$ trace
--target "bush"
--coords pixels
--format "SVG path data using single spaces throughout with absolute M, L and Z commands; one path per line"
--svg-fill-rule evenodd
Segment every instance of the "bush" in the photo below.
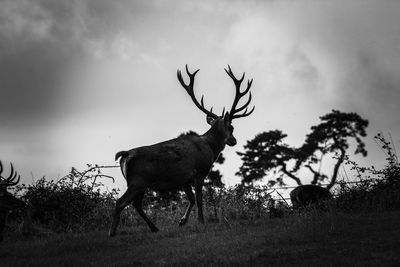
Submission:
M 92 228 L 104 228 L 108 224 L 111 210 L 113 208 L 118 191 L 114 189 L 110 192 L 101 192 L 101 187 L 103 184 L 97 181 L 99 177 L 105 177 L 100 172 L 99 166 L 91 167 L 89 164 L 89 169 L 84 172 L 80 172 L 73 168 L 70 173 L 56 182 L 54 180 L 48 181 L 43 177 L 31 185 L 20 185 L 17 191 L 22 192 L 22 197 L 31 207 L 33 219 L 43 225 L 55 231 L 83 231 Z
M 90 164 L 87 171 L 79 172 L 73 167 L 69 174 L 57 181 L 52 180 L 48 181 L 44 177 L 30 185 L 19 185 L 16 191 L 31 207 L 33 221 L 41 226 L 56 232 L 79 232 L 103 229 L 107 229 L 111 223 L 111 216 L 118 198 L 118 189 L 110 192 L 105 192 L 99 178 L 104 177 L 113 178 L 100 173 L 100 167 L 96 165 L 93 168 Z M 266 186 L 250 186 L 239 185 L 232 187 L 206 186 L 203 196 L 205 217 L 210 221 L 218 221 L 223 222 L 228 220 L 243 219 L 255 219 L 268 215 L 268 203 L 270 199 Z M 154 223 L 162 225 L 172 225 L 178 222 L 185 211 L 188 204 L 186 196 L 181 192 L 175 192 L 163 194 L 147 191 L 142 207 Z M 127 207 L 121 215 L 120 226 L 148 226 L 132 207 Z M 192 211 L 192 217 L 196 217 L 196 212 Z
M 382 170 L 376 170 L 374 166 L 368 167 L 360 167 L 356 162 L 351 161 L 347 158 L 345 164 L 352 165 L 351 169 L 356 171 L 359 182 L 352 186 L 349 186 L 344 183 L 340 184 L 338 195 L 335 200 L 338 207 L 343 210 L 387 210 L 400 209 L 400 165 L 392 143 L 387 141 L 382 134 L 378 134 L 374 138 L 381 147 L 386 156 L 386 164 Z
M 217 200 L 216 200 L 219 211 L 219 215 L 220 219 L 251 219 L 260 218 L 268 214 L 268 203 L 271 198 L 267 192 L 268 186 L 254 186 L 236 185 L 236 186 L 227 188 L 225 187 L 221 188 L 218 194 Z

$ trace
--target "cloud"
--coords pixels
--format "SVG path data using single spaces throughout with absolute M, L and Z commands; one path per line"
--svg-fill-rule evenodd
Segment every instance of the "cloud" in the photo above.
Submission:
M 205 104 L 219 110 L 230 104 L 234 93 L 232 82 L 224 73 L 223 68 L 229 63 L 237 75 L 246 70 L 247 77 L 253 78 L 253 103 L 258 107 L 252 116 L 238 123 L 237 131 L 242 138 L 247 138 L 269 127 L 283 129 L 298 142 L 302 142 L 304 135 L 319 116 L 334 108 L 346 111 L 354 111 L 371 120 L 371 126 L 385 128 L 391 125 L 400 125 L 398 99 L 400 63 L 400 30 L 399 3 L 392 1 L 260 1 L 166 1 L 86 0 L 82 1 L 24 0 L 6 0 L 0 2 L 0 116 L 2 153 L 19 157 L 22 153 L 27 163 L 35 155 L 40 155 L 43 162 L 58 159 L 58 163 L 70 166 L 76 157 L 74 144 L 78 147 L 90 147 L 86 153 L 80 152 L 82 162 L 94 153 L 99 156 L 113 151 L 112 145 L 137 144 L 162 140 L 166 136 L 173 137 L 181 131 L 206 127 L 201 113 L 195 109 L 176 79 L 175 71 L 188 63 L 191 69 L 202 68 L 196 80 L 196 93 L 205 95 Z M 97 144 L 104 142 L 103 133 L 115 138 L 107 150 Z M 97 134 L 97 139 L 90 137 Z
M 37 120 L 46 117 L 46 113 L 53 116 L 62 102 L 63 91 L 62 83 L 72 65 L 82 57 L 83 51 L 76 35 L 77 28 L 72 26 L 73 19 L 69 17 L 68 6 L 63 4 L 48 6 L 52 2 L 18 1 L 3 1 L 0 10 L 0 39 L 2 40 L 0 52 L 0 93 L 3 100 L 0 106 L 0 117 L 2 123 L 29 123 L 32 119 Z
M 397 94 L 400 87 L 398 76 L 400 68 L 399 46 L 400 18 L 397 14 L 400 10 L 400 3 L 392 1 L 338 1 L 326 1 L 309 3 L 304 1 L 279 1 L 263 3 L 258 1 L 259 6 L 253 13 L 245 12 L 230 28 L 229 37 L 224 45 L 227 52 L 238 57 L 238 62 L 243 62 L 250 68 L 261 69 L 265 72 L 262 78 L 266 83 L 270 79 L 276 90 L 284 92 L 288 88 L 308 90 L 312 88 L 324 91 L 324 96 L 334 100 L 342 107 L 350 108 L 356 104 L 360 108 L 365 103 L 356 103 L 360 95 L 365 96 L 365 100 L 372 101 L 382 98 L 389 102 L 393 101 L 392 95 Z

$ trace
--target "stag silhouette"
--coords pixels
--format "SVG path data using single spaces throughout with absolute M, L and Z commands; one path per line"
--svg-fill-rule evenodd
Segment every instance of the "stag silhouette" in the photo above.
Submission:
M 251 95 L 250 88 L 252 84 L 252 79 L 247 81 L 247 87 L 242 93 L 240 89 L 245 73 L 238 80 L 234 75 L 229 65 L 225 71 L 234 82 L 236 91 L 232 106 L 229 112 L 225 112 L 225 108 L 220 116 L 205 108 L 202 95 L 200 102 L 196 99 L 193 88 L 195 76 L 199 70 L 190 73 L 186 64 L 186 71 L 189 77 L 189 84 L 184 83 L 181 71 L 177 71 L 177 78 L 190 97 L 197 108 L 207 115 L 207 121 L 211 128 L 202 135 L 193 134 L 180 136 L 174 139 L 152 145 L 135 148 L 128 151 L 121 151 L 116 154 L 115 159 L 120 159 L 120 164 L 123 175 L 127 181 L 128 189 L 117 201 L 113 215 L 109 236 L 114 236 L 119 222 L 122 210 L 131 203 L 146 222 L 153 233 L 159 230 L 145 214 L 142 208 L 142 200 L 147 189 L 163 192 L 182 188 L 186 194 L 189 201 L 186 211 L 179 222 L 181 226 L 187 223 L 192 208 L 197 202 L 198 222 L 204 223 L 202 203 L 202 189 L 204 181 L 214 162 L 226 145 L 234 146 L 237 142 L 233 134 L 232 120 L 248 116 L 253 112 L 255 107 L 248 111 L 248 106 L 251 101 Z M 247 101 L 237 109 L 238 101 L 249 92 Z M 195 188 L 195 196 L 192 190 L 192 184 Z
M 7 191 L 7 188 L 18 184 L 20 179 L 20 175 L 17 176 L 17 174 L 14 170 L 12 163 L 10 163 L 11 167 L 10 173 L 8 177 L 6 178 L 2 176 L 3 168 L 1 161 L 0 162 L 0 241 L 4 240 L 3 239 L 3 233 L 9 211 L 14 210 L 22 210 L 24 215 L 24 221 L 22 225 L 22 232 L 25 236 L 29 234 L 30 220 L 30 213 L 27 207 L 23 201 L 17 198 Z

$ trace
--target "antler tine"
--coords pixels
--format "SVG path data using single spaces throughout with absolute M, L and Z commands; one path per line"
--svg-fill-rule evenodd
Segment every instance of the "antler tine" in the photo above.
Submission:
M 203 112 L 207 115 L 215 119 L 219 117 L 218 116 L 212 112 L 212 107 L 210 111 L 205 108 L 204 105 L 204 94 L 201 98 L 200 103 L 199 103 L 194 94 L 194 88 L 193 90 L 194 80 L 195 76 L 200 69 L 199 69 L 192 73 L 191 74 L 189 70 L 187 65 L 186 63 L 185 68 L 190 80 L 188 85 L 185 83 L 182 77 L 182 74 L 180 70 L 177 71 L 177 77 L 179 81 L 189 95 L 196 106 Z
M 252 95 L 250 91 L 249 96 L 249 97 L 247 101 L 244 105 L 237 109 L 235 109 L 235 113 L 237 113 L 241 111 L 246 108 L 247 110 L 247 108 L 250 103 L 252 99 Z
M 14 175 L 12 179 L 11 179 L 7 182 L 7 186 L 14 186 L 18 184 L 20 180 L 20 176 L 19 174 L 17 178 L 17 173 L 14 173 Z
M 0 175 L 1 185 L 4 186 L 13 186 L 19 183 L 20 179 L 20 175 L 19 174 L 17 178 L 17 174 L 14 170 L 14 168 L 12 164 L 13 163 L 10 163 L 11 167 L 10 173 L 9 177 L 5 178 L 1 176 Z M 0 162 L 0 174 L 2 173 L 3 169 L 3 167 L 1 161 Z
M 253 106 L 253 108 L 249 111 L 251 112 L 247 112 L 248 108 L 246 108 L 244 112 L 241 114 L 236 115 L 232 116 L 232 119 L 234 119 L 248 116 L 253 113 L 254 109 L 255 111 L 255 106 Z
M 10 186 L 16 185 L 19 181 L 19 175 L 17 181 L 15 182 L 16 177 L 17 179 L 17 174 L 14 170 L 14 168 L 12 164 L 13 163 L 10 163 L 11 167 L 10 175 L 9 176 L 6 180 L 7 184 Z
M 14 168 L 11 162 L 10 163 L 11 169 L 10 170 L 10 174 L 8 178 L 5 180 L 10 181 L 11 180 L 14 173 Z
M 234 75 L 231 69 L 230 65 L 228 65 L 228 70 L 225 69 L 226 73 L 233 79 L 235 84 L 237 84 L 238 82 L 239 86 L 242 82 L 245 76 L 245 71 L 243 74 L 241 78 L 242 79 L 237 79 Z
M 236 107 L 242 97 L 244 97 L 249 91 L 252 85 L 253 79 L 248 80 L 246 89 L 242 92 L 240 91 L 241 83 L 243 82 L 245 75 L 245 73 L 243 73 L 242 77 L 239 79 L 236 78 L 233 73 L 230 66 L 228 64 L 228 71 L 226 68 L 225 70 L 227 74 L 231 77 L 235 84 L 235 87 L 236 91 L 235 96 L 230 112 L 229 111 L 230 117 L 230 121 L 237 118 L 244 117 L 249 115 L 254 111 L 255 107 L 253 107 L 251 111 L 247 113 L 248 107 L 249 103 L 250 104 L 252 97 L 251 93 L 250 91 L 249 97 L 246 103 L 237 109 Z M 242 110 L 246 109 L 243 113 L 239 114 L 236 113 L 243 111 Z
M 251 87 L 253 80 L 253 79 L 249 80 L 248 79 L 247 86 L 247 87 L 243 93 L 240 94 L 244 95 L 247 94 Z

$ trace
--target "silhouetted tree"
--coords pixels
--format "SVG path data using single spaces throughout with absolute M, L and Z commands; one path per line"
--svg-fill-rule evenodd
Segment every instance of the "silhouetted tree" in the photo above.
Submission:
M 349 140 L 354 139 L 357 144 L 355 154 L 361 153 L 364 156 L 368 155 L 361 137 L 366 137 L 366 128 L 368 125 L 368 121 L 363 119 L 356 113 L 348 113 L 332 110 L 332 112 L 320 117 L 322 123 L 311 127 L 311 133 L 307 135 L 304 144 L 298 148 L 293 148 L 282 141 L 287 135 L 278 130 L 266 132 L 257 135 L 244 146 L 245 152 L 238 152 L 242 159 L 243 163 L 237 174 L 241 176 L 243 183 L 249 183 L 263 178 L 269 173 L 274 174 L 274 179 L 268 182 L 271 185 L 278 183 L 283 184 L 283 178 L 288 177 L 293 179 L 299 185 L 303 184 L 297 174 L 300 169 L 304 167 L 311 171 L 313 174 L 312 184 L 317 184 L 329 177 L 315 169 L 315 165 L 321 163 L 324 155 L 334 153 L 336 161 L 330 181 L 328 189 L 332 187 L 336 181 L 339 168 L 345 158 L 346 152 L 349 147 Z
M 360 139 L 366 136 L 366 127 L 368 126 L 369 122 L 356 113 L 346 113 L 335 110 L 332 110 L 332 112 L 319 118 L 323 121 L 319 124 L 311 127 L 311 133 L 307 135 L 305 142 L 300 149 L 300 156 L 296 164 L 295 168 L 299 167 L 306 161 L 306 167 L 311 170 L 314 175 L 312 182 L 312 184 L 316 184 L 327 178 L 327 176 L 320 174 L 320 172 L 313 169 L 311 164 L 318 163 L 320 160 L 316 158 L 316 154 L 319 152 L 322 156 L 329 153 L 335 153 L 335 157 L 336 161 L 329 185 L 327 187 L 328 190 L 335 184 L 339 168 L 345 158 L 347 149 L 349 148 L 349 139 L 354 139 L 356 142 L 355 154 L 361 154 L 365 157 L 367 153 L 364 142 Z
M 264 178 L 268 172 L 273 172 L 275 175 L 275 179 L 268 182 L 271 186 L 277 182 L 279 183 L 283 183 L 283 178 L 285 174 L 293 179 L 298 183 L 301 183 L 299 178 L 294 175 L 291 170 L 288 170 L 287 163 L 292 159 L 296 159 L 297 152 L 295 148 L 291 147 L 282 141 L 287 135 L 278 130 L 272 130 L 274 131 L 265 132 L 258 134 L 244 146 L 246 152 L 237 152 L 241 157 L 243 163 L 237 174 L 242 177 L 242 183 L 251 183 L 254 181 Z

